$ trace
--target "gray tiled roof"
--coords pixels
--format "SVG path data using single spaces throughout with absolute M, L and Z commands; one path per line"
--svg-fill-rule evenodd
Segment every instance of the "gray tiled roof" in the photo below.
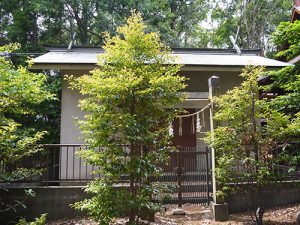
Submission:
M 258 51 L 242 51 L 241 55 L 236 54 L 233 50 L 229 49 L 228 50 L 224 49 L 223 50 L 219 49 L 175 49 L 173 54 L 176 58 L 175 64 L 182 64 L 188 66 L 229 66 L 242 67 L 248 65 L 253 65 L 269 67 L 282 67 L 289 66 L 290 64 L 275 60 L 266 58 L 258 55 Z M 90 64 L 95 65 L 97 62 L 97 54 L 103 54 L 103 50 L 94 48 L 79 48 L 73 49 L 69 52 L 65 49 L 57 48 L 59 49 L 53 49 L 49 52 L 45 54 L 34 59 L 33 61 L 35 65 L 39 64 L 43 65 L 52 64 L 50 65 L 73 64 Z

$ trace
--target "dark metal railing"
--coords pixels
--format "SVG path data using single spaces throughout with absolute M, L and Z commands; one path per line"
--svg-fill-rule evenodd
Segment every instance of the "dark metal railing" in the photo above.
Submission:
M 32 168 L 39 169 L 43 173 L 40 175 L 36 174 L 20 180 L 16 180 L 13 182 L 63 182 L 86 182 L 102 176 L 101 175 L 92 173 L 97 168 L 94 166 L 86 164 L 82 158 L 77 153 L 86 147 L 80 144 L 48 144 L 43 146 L 45 150 L 29 157 L 25 157 L 17 162 L 10 164 L 1 163 L 0 170 L 2 173 L 12 171 L 18 168 Z M 205 179 L 200 176 L 206 176 L 206 169 L 210 171 L 210 156 L 208 147 L 204 146 L 198 147 L 177 147 L 178 151 L 170 152 L 170 160 L 168 164 L 162 166 L 163 170 L 163 179 L 169 182 L 178 181 L 174 174 L 185 175 L 197 174 L 201 180 Z M 280 175 L 291 178 L 295 177 L 299 178 L 300 167 L 296 167 L 294 172 L 291 172 L 291 165 L 286 163 L 274 162 L 272 166 L 275 172 Z M 300 143 L 292 143 L 284 148 L 292 154 L 300 150 Z M 281 153 L 282 149 L 277 147 L 272 153 L 275 156 Z M 128 146 L 123 146 L 125 153 Z M 179 167 L 181 171 L 177 171 Z M 99 151 L 101 148 L 97 148 Z
M 70 144 L 66 145 L 62 144 L 48 144 L 44 146 L 44 150 L 28 157 L 24 157 L 20 160 L 11 164 L 3 165 L 2 169 L 2 173 L 9 172 L 13 171 L 20 168 L 33 169 L 38 172 L 31 175 L 20 179 L 11 180 L 10 183 L 52 183 L 54 184 L 60 182 L 86 182 L 95 178 L 97 176 L 89 173 L 92 171 L 93 167 L 89 165 L 85 164 L 80 156 L 75 153 L 79 152 L 84 147 L 79 144 Z M 1 180 L 2 183 L 7 181 Z
M 169 189 L 171 197 L 165 202 L 170 203 L 176 203 L 180 206 L 185 203 L 208 203 L 211 199 L 211 166 L 210 149 L 206 146 L 201 146 L 197 147 L 177 147 L 178 151 L 170 153 L 170 160 L 168 165 L 164 166 L 162 175 L 158 179 L 159 182 L 171 185 L 174 187 Z
M 101 176 L 90 172 L 97 170 L 96 166 L 86 164 L 80 155 L 78 154 L 80 150 L 86 149 L 86 146 L 79 144 L 47 144 L 42 146 L 44 146 L 44 150 L 28 157 L 25 157 L 18 161 L 10 164 L 2 165 L 0 169 L 2 173 L 13 171 L 18 168 L 36 169 L 42 171 L 42 175 L 34 175 L 20 180 L 16 180 L 13 182 L 60 182 L 64 181 L 68 182 L 72 181 L 81 182 L 85 182 Z M 178 151 L 170 152 L 170 160 L 169 164 L 163 167 L 164 174 L 168 174 L 174 172 L 174 168 L 180 163 L 184 165 L 184 170 L 191 171 L 198 171 L 200 165 L 196 164 L 195 157 L 200 154 L 204 154 L 204 152 L 200 152 L 201 148 L 182 147 L 178 147 Z M 128 146 L 122 146 L 124 149 L 124 153 L 128 152 Z M 99 151 L 103 148 L 99 148 L 94 149 Z
M 1 164 L 0 171 L 2 173 L 13 171 L 18 168 L 38 169 L 40 173 L 10 181 L 10 183 L 33 183 L 43 185 L 59 185 L 76 184 L 81 185 L 96 178 L 101 177 L 101 174 L 96 174 L 91 172 L 97 170 L 96 166 L 86 164 L 78 152 L 87 148 L 86 146 L 78 144 L 49 144 L 44 146 L 45 150 L 34 155 L 21 160 L 12 164 Z M 177 147 L 177 151 L 170 152 L 170 159 L 168 165 L 162 165 L 162 175 L 156 181 L 171 187 L 168 190 L 171 197 L 167 202 L 170 203 L 205 203 L 209 201 L 211 196 L 211 160 L 210 149 L 206 146 L 198 147 Z M 274 168 L 285 180 L 298 179 L 300 174 L 297 172 L 300 168 L 296 168 L 296 170 L 291 177 L 290 169 L 290 165 L 281 163 L 273 164 Z M 299 151 L 300 147 L 300 143 L 292 143 L 289 147 L 289 151 L 294 152 Z M 278 148 L 272 153 L 275 155 L 280 153 L 282 149 Z M 123 146 L 125 155 L 129 152 L 128 146 Z M 106 148 L 99 148 L 94 149 L 100 151 Z M 4 180 L 0 180 L 0 183 L 8 183 Z M 125 183 L 128 176 L 124 175 Z
M 287 180 L 293 180 L 297 179 L 297 181 L 300 177 L 300 165 L 295 165 L 296 161 L 290 160 L 294 157 L 299 157 L 300 143 L 300 142 L 292 142 L 280 145 L 274 149 L 273 148 L 272 155 L 274 159 L 270 160 L 271 165 L 275 175 L 277 175 L 278 179 Z M 282 158 L 281 160 L 279 159 Z
M 101 177 L 101 174 L 92 173 L 92 171 L 97 171 L 97 167 L 92 165 L 86 164 L 77 152 L 87 149 L 87 146 L 76 144 L 48 144 L 44 146 L 44 151 L 38 153 L 32 156 L 23 158 L 18 162 L 7 165 L 3 165 L 1 172 L 11 172 L 18 168 L 37 169 L 41 173 L 28 176 L 23 178 L 10 181 L 10 183 L 33 183 L 39 185 L 81 185 L 96 178 Z M 171 187 L 167 190 L 169 197 L 166 203 L 178 203 L 181 205 L 184 203 L 206 203 L 210 200 L 211 178 L 211 173 L 210 152 L 209 148 L 205 146 L 199 147 L 177 147 L 177 151 L 170 152 L 170 159 L 168 165 L 162 165 L 162 175 L 154 180 L 166 186 Z M 128 146 L 122 146 L 125 157 L 129 151 Z M 123 182 L 127 182 L 128 176 L 124 175 Z M 97 151 L 106 150 L 101 147 L 94 149 Z M 3 184 L 8 181 L 0 180 Z

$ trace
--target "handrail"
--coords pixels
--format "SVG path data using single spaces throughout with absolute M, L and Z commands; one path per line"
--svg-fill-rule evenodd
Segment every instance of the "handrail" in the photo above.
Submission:
M 42 144 L 42 146 L 49 147 L 68 147 L 72 146 L 79 147 L 84 146 L 84 144 Z

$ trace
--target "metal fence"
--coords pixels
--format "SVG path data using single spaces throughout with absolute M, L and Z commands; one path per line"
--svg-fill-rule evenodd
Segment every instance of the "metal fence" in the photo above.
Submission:
M 11 181 L 11 183 L 34 183 L 38 185 L 84 185 L 85 183 L 101 176 L 100 174 L 90 173 L 97 169 L 95 166 L 86 164 L 78 153 L 78 152 L 86 147 L 78 144 L 52 144 L 50 145 L 44 145 L 45 151 L 43 151 L 12 164 L 7 164 L 1 163 L 0 168 L 1 174 L 20 168 L 31 168 L 40 169 L 40 173 Z M 179 203 L 179 205 L 185 203 L 208 203 L 211 197 L 211 162 L 210 149 L 206 146 L 198 147 L 177 147 L 178 150 L 170 153 L 170 160 L 168 164 L 162 166 L 163 171 L 161 176 L 156 180 L 161 183 L 171 187 L 169 190 L 170 198 L 165 202 L 170 203 Z M 292 173 L 290 172 L 291 164 L 277 162 L 272 164 L 274 171 L 281 175 L 284 180 L 300 179 L 299 167 Z M 292 154 L 300 150 L 300 143 L 292 143 L 284 149 Z M 282 152 L 283 148 L 276 148 L 272 154 L 275 156 Z M 123 146 L 125 152 L 129 153 L 128 146 Z M 124 175 L 123 179 L 128 179 L 128 176 Z M 94 149 L 99 151 L 103 148 L 98 148 Z M 5 180 L 0 180 L 3 184 Z
M 12 180 L 11 183 L 34 183 L 38 185 L 84 185 L 85 183 L 102 176 L 91 172 L 97 170 L 97 167 L 85 163 L 78 153 L 86 147 L 79 144 L 52 144 L 50 145 L 44 145 L 45 150 L 29 157 L 25 157 L 18 162 L 12 164 L 2 165 L 1 173 L 12 171 L 18 168 L 32 168 L 40 170 L 40 174 L 28 176 L 21 179 Z M 210 169 L 210 155 L 208 147 L 204 146 L 200 147 L 177 147 L 177 151 L 170 152 L 170 160 L 168 165 L 162 165 L 163 173 L 156 181 L 170 187 L 169 192 L 170 198 L 168 198 L 167 203 L 205 203 L 209 201 L 210 195 L 211 180 Z M 124 153 L 128 152 L 128 146 L 122 146 L 124 149 Z M 123 178 L 125 183 L 129 176 L 124 175 Z M 96 151 L 102 150 L 102 148 L 97 148 Z
M 206 146 L 202 146 L 198 147 L 177 147 L 178 151 L 170 153 L 170 159 L 169 164 L 163 167 L 163 174 L 159 177 L 158 181 L 162 183 L 168 184 L 174 187 L 170 192 L 171 197 L 165 202 L 170 203 L 176 203 L 180 206 L 185 203 L 194 203 L 198 204 L 203 203 L 209 203 L 211 196 L 211 166 L 210 149 Z

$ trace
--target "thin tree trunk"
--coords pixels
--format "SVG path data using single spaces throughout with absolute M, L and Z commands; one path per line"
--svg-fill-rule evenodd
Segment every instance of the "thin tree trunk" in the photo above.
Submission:
M 133 198 L 133 196 L 136 196 L 135 178 L 135 177 L 133 172 L 130 172 L 129 177 L 130 189 L 129 189 L 131 196 L 129 197 Z M 129 210 L 129 224 L 133 224 L 135 220 L 136 217 L 136 213 L 135 209 L 131 206 Z M 134 90 L 131 94 L 132 96 L 130 104 L 130 111 L 131 115 L 134 115 L 135 113 L 135 95 Z M 136 154 L 135 147 L 136 147 L 134 143 L 132 141 L 130 144 L 131 147 L 130 152 L 130 161 L 134 159 L 133 158 Z
M 32 40 L 32 47 L 33 52 L 37 51 L 38 34 L 37 16 L 34 12 L 33 19 L 33 25 Z
M 134 195 L 135 191 L 134 178 L 134 174 L 132 173 L 130 173 L 129 176 L 130 190 L 129 188 L 131 196 L 130 195 L 131 199 Z M 135 218 L 135 210 L 131 207 L 130 206 L 129 215 L 129 224 L 132 224 L 134 222 Z M 135 144 L 131 143 L 130 155 L 130 159 L 131 161 L 134 156 L 134 145 Z

